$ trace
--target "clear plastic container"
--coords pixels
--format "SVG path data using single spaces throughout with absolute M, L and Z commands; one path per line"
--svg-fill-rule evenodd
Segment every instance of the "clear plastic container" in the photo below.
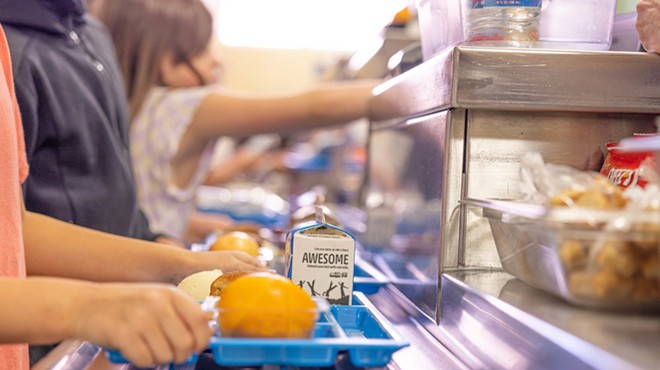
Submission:
M 427 60 L 446 48 L 461 44 L 485 46 L 588 50 L 609 50 L 611 46 L 617 0 L 416 0 L 423 59 Z
M 543 207 L 531 204 L 527 205 L 514 202 L 466 200 L 466 203 L 482 207 L 484 216 L 489 221 L 503 269 L 529 285 L 552 293 L 575 305 L 599 309 L 648 312 L 657 312 L 660 307 L 660 267 L 658 260 L 660 249 L 660 212 L 643 212 L 633 215 L 619 211 L 610 211 L 570 208 L 560 208 L 540 211 Z
M 464 39 L 461 6 L 461 0 L 416 0 L 416 4 L 420 31 L 420 40 L 423 60 L 427 60 L 447 47 L 454 46 L 462 43 Z
M 539 21 L 541 13 L 541 0 L 464 0 L 465 20 L 465 41 L 469 44 L 488 46 L 515 47 L 532 47 L 534 42 L 539 41 Z
M 543 8 L 540 23 L 540 30 L 538 47 L 561 49 L 600 50 L 609 50 L 612 42 L 612 33 L 616 12 L 617 0 L 543 0 Z

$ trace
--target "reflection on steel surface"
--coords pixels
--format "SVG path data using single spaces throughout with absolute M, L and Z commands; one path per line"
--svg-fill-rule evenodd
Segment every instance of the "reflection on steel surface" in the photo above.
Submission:
M 397 289 L 413 302 L 427 315 L 431 318 L 435 319 L 437 296 L 438 289 L 437 282 L 434 278 L 438 263 L 437 258 L 422 256 L 412 259 L 408 256 L 404 257 L 395 253 L 389 254 L 379 253 L 373 257 L 373 262 L 387 277 Z
M 512 305 L 560 329 L 586 340 L 594 345 L 643 369 L 655 369 L 660 361 L 660 354 L 657 350 L 660 346 L 660 317 L 652 315 L 622 315 L 618 313 L 588 310 L 569 305 L 553 296 L 539 290 L 529 287 L 517 279 L 510 279 L 500 286 L 499 298 L 503 301 Z
M 92 362 L 100 352 L 100 348 L 90 343 L 77 340 L 69 340 L 60 344 L 32 367 L 32 370 L 73 370 L 86 369 Z
M 359 238 L 366 251 L 374 256 L 374 261 L 409 298 L 419 304 L 430 317 L 436 317 L 437 280 L 442 212 L 443 164 L 446 160 L 442 144 L 445 140 L 445 132 L 438 120 L 412 121 L 403 124 L 381 128 L 372 128 L 369 147 L 368 182 L 363 192 L 366 215 L 366 232 Z
M 443 342 L 460 359 L 464 356 L 478 359 L 489 369 L 584 369 L 588 368 L 637 369 L 635 365 L 604 350 L 582 339 L 547 323 L 511 305 L 468 285 L 458 277 L 442 274 L 441 305 L 442 314 L 440 325 L 451 337 L 453 341 Z M 461 346 L 453 345 L 460 342 Z M 628 340 L 622 337 L 621 341 Z

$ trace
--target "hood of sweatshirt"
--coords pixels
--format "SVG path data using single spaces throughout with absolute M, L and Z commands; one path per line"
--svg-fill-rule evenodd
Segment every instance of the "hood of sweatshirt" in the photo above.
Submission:
M 83 16 L 86 11 L 86 5 L 85 0 L 0 0 L 0 23 L 20 28 L 34 29 L 43 32 L 55 34 L 67 34 L 71 28 L 76 27 L 85 22 Z

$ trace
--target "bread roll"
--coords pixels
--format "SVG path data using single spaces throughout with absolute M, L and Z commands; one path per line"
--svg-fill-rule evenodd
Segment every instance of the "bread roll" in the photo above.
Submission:
M 225 273 L 218 277 L 211 283 L 210 288 L 210 296 L 220 296 L 225 287 L 230 283 L 235 280 L 243 276 L 250 274 L 252 272 L 246 271 L 237 271 L 233 272 L 229 272 Z

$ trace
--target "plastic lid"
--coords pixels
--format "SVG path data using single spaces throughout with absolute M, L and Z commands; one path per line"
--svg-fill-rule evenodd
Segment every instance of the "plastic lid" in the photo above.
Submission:
M 629 152 L 654 151 L 660 151 L 660 136 L 655 136 L 637 137 L 627 138 L 620 141 L 617 149 L 622 151 Z

